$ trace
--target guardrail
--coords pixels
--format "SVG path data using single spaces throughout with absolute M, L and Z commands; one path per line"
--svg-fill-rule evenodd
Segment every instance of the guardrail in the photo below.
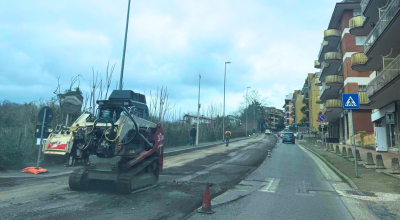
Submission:
M 373 94 L 384 86 L 397 76 L 400 74 L 400 55 L 399 55 L 377 76 L 368 84 L 367 89 L 367 93 L 368 97 L 372 96 Z

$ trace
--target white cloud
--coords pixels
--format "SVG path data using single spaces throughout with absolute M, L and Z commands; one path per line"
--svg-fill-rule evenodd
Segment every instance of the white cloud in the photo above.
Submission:
M 244 93 L 247 86 L 257 89 L 277 107 L 282 107 L 285 95 L 301 88 L 308 73 L 314 72 L 313 63 L 318 53 L 324 29 L 326 29 L 332 11 L 333 1 L 302 1 L 298 3 L 291 1 L 241 1 L 237 0 L 205 1 L 186 1 L 182 0 L 168 1 L 149 0 L 144 2 L 132 1 L 124 76 L 124 88 L 140 92 L 155 91 L 158 86 L 167 86 L 170 93 L 170 101 L 183 111 L 195 111 L 197 104 L 198 74 L 202 74 L 202 102 L 204 107 L 212 103 L 223 103 L 223 83 L 224 61 L 232 61 L 227 67 L 226 112 L 229 113 L 235 110 Z M 0 14 L 4 15 L 0 22 L 0 94 L 0 99 L 9 99 L 16 102 L 23 102 L 52 97 L 59 75 L 64 86 L 68 86 L 71 77 L 80 73 L 85 77 L 82 83 L 89 84 L 92 77 L 92 67 L 104 75 L 107 62 L 116 63 L 112 85 L 119 79 L 124 36 L 127 1 L 57 1 L 43 0 L 22 4 L 8 2 L 8 9 L 0 8 Z M 88 85 L 83 85 L 84 91 L 88 91 Z M 27 93 L 25 88 L 32 88 L 31 92 Z M 7 93 L 6 88 L 15 92 Z

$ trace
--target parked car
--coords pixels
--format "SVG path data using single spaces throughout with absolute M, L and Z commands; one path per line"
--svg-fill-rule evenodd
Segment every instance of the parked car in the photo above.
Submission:
M 293 143 L 294 145 L 295 143 L 295 137 L 293 132 L 285 132 L 283 133 L 282 134 L 282 143 L 289 142 Z
M 268 129 L 266 129 L 265 132 L 265 134 L 269 135 L 273 133 Z

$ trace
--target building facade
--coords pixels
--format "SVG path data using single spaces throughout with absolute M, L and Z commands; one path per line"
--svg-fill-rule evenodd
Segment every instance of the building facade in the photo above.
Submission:
M 364 83 L 367 96 L 365 99 L 366 104 L 366 108 L 374 110 L 370 118 L 375 128 L 384 128 L 379 131 L 386 133 L 386 147 L 390 150 L 398 151 L 400 144 L 400 117 L 399 113 L 400 101 L 400 80 L 400 34 L 400 0 L 379 0 L 381 1 L 364 0 L 360 1 L 360 14 L 350 19 L 349 24 L 349 32 L 354 37 L 364 39 L 362 49 L 351 55 L 351 68 L 355 71 L 366 73 L 372 72 Z M 388 122 L 385 116 L 387 114 L 394 115 L 394 121 Z M 353 85 L 348 90 L 353 92 L 357 86 Z
M 292 109 L 294 109 L 294 123 L 299 125 L 305 126 L 306 124 L 307 119 L 306 114 L 309 114 L 306 112 L 307 108 L 305 103 L 303 103 L 303 96 L 300 90 L 295 90 L 293 94 L 293 99 L 292 101 L 293 105 Z
M 294 112 L 292 106 L 293 108 L 293 101 L 292 103 L 293 97 L 293 93 L 291 93 L 287 95 L 285 99 L 285 105 L 283 106 L 284 110 L 284 114 L 285 124 L 287 126 L 289 126 L 293 124 L 294 120 L 293 116 Z
M 370 119 L 371 115 L 371 108 L 367 106 L 369 102 L 367 96 L 366 89 L 369 82 L 372 71 L 365 69 L 360 69 L 356 70 L 352 68 L 352 57 L 353 55 L 364 51 L 364 44 L 366 40 L 366 36 L 356 36 L 351 33 L 352 19 L 361 15 L 361 8 L 360 1 L 349 1 L 344 1 L 336 4 L 328 28 L 324 33 L 324 37 L 318 57 L 314 64 L 315 68 L 320 68 L 319 77 L 319 81 L 320 89 L 318 102 L 323 103 L 322 113 L 327 116 L 329 137 L 333 142 L 338 142 L 350 144 L 352 139 L 351 122 L 347 111 L 343 111 L 341 98 L 343 93 L 359 93 L 360 99 L 361 109 L 353 111 L 353 124 L 355 133 L 362 132 L 370 133 L 373 132 L 373 126 Z

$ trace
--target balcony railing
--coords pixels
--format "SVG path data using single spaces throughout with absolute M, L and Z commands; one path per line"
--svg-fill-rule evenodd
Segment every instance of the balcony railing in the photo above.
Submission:
M 393 79 L 400 74 L 400 55 L 399 55 L 377 76 L 368 84 L 367 89 L 367 93 L 368 97 L 370 97 L 376 92 L 383 87 Z
M 326 41 L 326 38 L 335 37 L 340 37 L 341 35 L 340 30 L 334 29 L 327 29 L 329 30 L 325 30 L 324 33 L 324 38 Z
M 363 65 L 364 64 L 368 61 L 368 57 L 363 53 L 354 53 L 353 55 L 352 53 L 351 60 L 351 66 L 359 65 Z
M 328 108 L 342 108 L 342 100 L 336 99 L 329 99 L 331 100 L 327 100 L 325 103 L 325 107 Z
M 326 79 L 325 83 L 328 84 L 343 84 L 343 76 L 335 75 L 330 75 L 326 77 Z
M 321 67 L 321 63 L 317 60 L 315 60 L 314 63 L 314 67 L 316 68 L 320 68 Z
M 362 0 L 360 4 L 361 7 L 361 11 L 363 14 L 367 6 L 371 0 Z
M 398 12 L 400 9 L 400 0 L 392 0 L 383 16 L 382 15 L 374 28 L 368 36 L 366 41 L 364 44 L 364 48 L 365 52 L 368 52 L 369 50 L 375 42 L 384 31 L 388 25 L 392 20 Z
M 367 92 L 358 92 L 359 96 L 359 100 L 360 104 L 367 104 L 369 103 L 369 99 L 367 95 Z
M 325 60 L 341 60 L 342 58 L 340 53 L 338 52 L 328 52 L 323 56 L 325 56 Z
M 362 27 L 364 23 L 365 19 L 365 17 L 363 16 L 358 16 L 351 18 L 349 21 L 349 27 L 350 29 L 358 27 Z

